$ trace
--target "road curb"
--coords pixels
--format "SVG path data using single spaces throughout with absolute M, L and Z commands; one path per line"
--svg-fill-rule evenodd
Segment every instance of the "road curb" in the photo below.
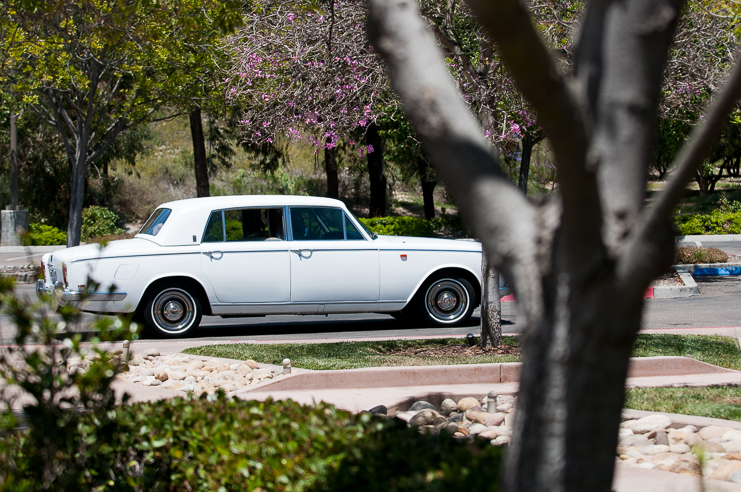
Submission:
M 698 235 L 676 236 L 676 243 L 719 242 L 741 242 L 741 234 L 726 234 L 722 235 Z

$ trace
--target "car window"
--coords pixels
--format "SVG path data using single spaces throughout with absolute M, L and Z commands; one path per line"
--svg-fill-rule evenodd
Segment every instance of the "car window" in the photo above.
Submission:
M 172 209 L 162 208 L 156 210 L 150 217 L 144 225 L 139 232 L 139 234 L 145 234 L 155 236 L 157 235 L 168 218 Z
M 346 240 L 363 240 L 365 239 L 348 217 L 345 214 L 345 224 Z
M 293 236 L 293 240 L 344 240 L 345 236 L 343 219 L 344 215 L 341 209 L 318 207 L 313 208 L 295 207 L 291 207 L 291 220 Z
M 226 238 L 226 242 L 237 241 L 256 241 L 281 240 L 285 239 L 283 225 L 283 210 L 280 208 L 249 208 L 247 209 L 241 209 L 225 210 L 224 215 Z
M 212 212 L 207 223 L 206 229 L 203 236 L 203 242 L 220 242 L 224 241 L 223 215 L 221 210 Z

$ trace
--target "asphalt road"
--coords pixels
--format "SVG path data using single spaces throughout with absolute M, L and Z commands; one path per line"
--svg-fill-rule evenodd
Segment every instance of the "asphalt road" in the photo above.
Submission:
M 191 338 L 212 342 L 221 340 L 232 341 L 249 341 L 346 340 L 382 337 L 387 338 L 421 336 L 432 337 L 461 336 L 469 333 L 478 334 L 479 315 L 477 310 L 468 326 L 453 328 L 411 328 L 387 315 L 375 314 L 312 316 L 276 316 L 222 319 L 218 317 L 205 317 L 200 327 Z M 693 298 L 671 299 L 650 299 L 646 301 L 644 323 L 646 329 L 708 328 L 741 326 L 741 277 L 697 278 L 701 295 Z M 503 303 L 503 333 L 517 333 L 520 329 L 517 320 L 517 304 L 513 302 Z M 0 343 L 10 343 L 15 330 L 7 318 L 0 315 Z M 19 293 L 24 296 L 35 296 L 32 285 L 19 285 Z M 72 328 L 73 331 L 85 331 L 85 326 Z M 91 315 L 85 319 L 92 319 Z

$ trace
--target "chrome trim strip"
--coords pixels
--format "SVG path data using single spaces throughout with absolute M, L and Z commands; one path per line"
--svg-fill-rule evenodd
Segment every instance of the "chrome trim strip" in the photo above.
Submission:
M 85 258 L 73 260 L 69 263 L 74 263 L 79 262 L 100 260 L 113 259 L 133 258 L 144 257 L 166 256 L 181 255 L 199 255 L 203 253 L 200 251 L 193 252 L 188 252 L 166 253 L 141 254 L 135 255 L 108 256 L 102 256 L 90 258 Z
M 91 293 L 86 296 L 84 300 L 93 301 L 120 301 L 126 298 L 127 294 L 125 293 Z M 61 297 L 62 301 L 80 301 L 83 296 L 83 292 L 76 292 L 68 291 L 61 293 Z
M 464 253 L 473 253 L 482 254 L 482 251 L 462 250 L 443 250 L 421 249 L 389 249 L 379 248 L 380 252 L 388 251 L 399 252 L 399 251 L 404 252 L 410 251 L 427 252 L 433 252 L 437 253 L 441 252 Z
M 372 251 L 380 251 L 376 248 L 359 249 L 353 248 L 317 248 L 310 247 L 306 248 L 302 248 L 299 250 L 320 251 L 338 251 L 351 252 Z M 293 249 L 290 251 L 299 251 Z
M 323 301 L 301 302 L 289 302 L 291 301 L 268 303 L 212 303 L 211 306 L 249 306 L 253 307 L 266 306 L 278 306 L 293 305 L 297 306 L 328 305 L 359 304 L 395 303 L 407 303 L 406 299 L 402 300 L 389 300 L 367 301 Z

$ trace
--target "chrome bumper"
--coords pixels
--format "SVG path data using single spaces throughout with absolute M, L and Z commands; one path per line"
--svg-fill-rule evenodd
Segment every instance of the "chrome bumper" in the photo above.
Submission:
M 37 280 L 36 289 L 37 296 L 42 300 L 56 293 L 59 299 L 64 302 L 79 302 L 83 297 L 88 301 L 121 301 L 125 299 L 127 295 L 126 293 L 90 293 L 85 296 L 83 292 L 67 290 L 63 288 L 62 282 L 57 282 L 56 287 L 47 287 L 44 280 Z

